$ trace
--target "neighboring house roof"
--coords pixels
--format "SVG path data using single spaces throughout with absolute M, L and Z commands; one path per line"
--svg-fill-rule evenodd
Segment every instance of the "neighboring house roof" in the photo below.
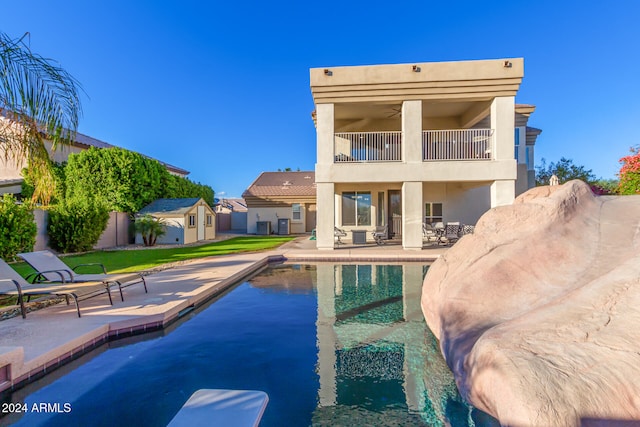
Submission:
M 202 199 L 198 198 L 171 198 L 169 199 L 158 199 L 141 209 L 138 214 L 142 215 L 147 214 L 153 215 L 166 214 L 183 214 L 189 211 L 197 203 Z
M 250 186 L 243 194 L 244 199 L 255 197 L 261 198 L 270 197 L 278 198 L 294 196 L 316 196 L 315 172 L 311 171 L 298 171 L 296 172 L 263 172 Z
M 536 140 L 539 134 L 542 133 L 542 130 L 534 127 L 527 126 L 526 129 L 526 145 L 535 145 Z
M 247 210 L 246 200 L 240 198 L 236 198 L 234 199 L 224 199 L 225 202 L 230 206 L 232 211 L 235 212 L 246 212 Z
M 93 147 L 102 149 L 107 148 L 121 148 L 89 136 L 76 132 L 72 145 L 83 150 Z M 150 159 L 158 161 L 162 165 L 170 172 L 179 176 L 186 177 L 190 172 L 186 170 L 161 161 L 145 155 L 139 152 L 143 156 Z M 10 120 L 11 115 L 4 110 L 0 108 L 0 117 L 4 120 Z M 46 140 L 46 135 L 44 131 L 40 130 L 44 137 Z

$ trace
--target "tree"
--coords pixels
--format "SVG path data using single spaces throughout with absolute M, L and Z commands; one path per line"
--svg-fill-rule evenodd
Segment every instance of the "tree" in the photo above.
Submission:
M 593 174 L 591 169 L 586 170 L 584 166 L 578 166 L 573 164 L 573 160 L 563 157 L 556 163 L 552 162 L 547 166 L 544 158 L 541 159 L 541 164 L 536 167 L 536 186 L 549 185 L 549 181 L 552 175 L 556 175 L 558 178 L 560 184 L 561 184 L 574 179 L 579 179 L 591 185 L 596 181 L 596 176 Z
M 88 199 L 66 199 L 49 210 L 48 232 L 50 245 L 55 249 L 64 253 L 73 252 L 80 252 L 92 250 L 107 226 L 109 218 L 109 212 L 105 204 L 99 199 L 90 198 Z
M 108 148 L 100 149 L 92 147 L 89 149 L 69 156 L 65 170 L 65 176 L 66 198 L 76 198 L 87 199 L 93 197 L 99 198 L 105 202 L 109 210 L 124 212 L 135 213 L 147 204 L 163 195 L 164 182 L 163 177 L 169 174 L 166 170 L 158 161 L 147 158 L 138 153 L 120 148 Z
M 640 144 L 639 146 L 631 147 L 630 150 L 631 154 L 620 159 L 620 163 L 622 164 L 619 174 L 619 181 L 618 190 L 619 194 L 623 194 L 627 195 L 634 194 L 640 194 Z
M 0 150 L 6 161 L 12 161 L 18 164 L 24 159 L 28 159 L 29 166 L 33 170 L 34 186 L 33 199 L 47 204 L 55 189 L 55 182 L 51 169 L 51 163 L 44 139 L 51 141 L 54 151 L 59 145 L 70 144 L 74 138 L 81 112 L 80 94 L 81 86 L 77 80 L 53 61 L 32 52 L 24 40 L 30 33 L 19 39 L 13 39 L 0 31 L 0 108 L 2 116 L 0 120 Z
M 153 246 L 156 244 L 157 238 L 165 234 L 166 234 L 166 224 L 162 219 L 154 217 L 151 215 L 147 214 L 135 219 L 134 228 L 136 232 L 141 234 L 145 246 Z
M 35 244 L 37 229 L 34 219 L 34 215 L 30 203 L 18 204 L 12 195 L 8 194 L 4 194 L 0 199 L 0 258 L 7 260 L 14 259 L 18 253 L 32 251 Z

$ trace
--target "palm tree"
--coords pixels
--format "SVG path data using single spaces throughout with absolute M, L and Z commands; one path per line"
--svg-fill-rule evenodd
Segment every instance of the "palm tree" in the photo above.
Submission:
M 156 244 L 157 238 L 166 234 L 166 224 L 164 220 L 153 216 L 148 213 L 137 218 L 134 223 L 134 230 L 141 235 L 145 246 L 153 246 Z
M 53 61 L 32 52 L 24 40 L 29 33 L 18 39 L 13 39 L 0 31 L 0 151 L 7 162 L 12 161 L 19 165 L 21 160 L 26 158 L 36 180 L 33 198 L 46 204 L 55 190 L 49 155 L 45 146 L 45 139 L 51 141 L 54 151 L 59 145 L 69 144 L 74 139 L 81 113 L 80 92 L 82 88 L 77 80 Z

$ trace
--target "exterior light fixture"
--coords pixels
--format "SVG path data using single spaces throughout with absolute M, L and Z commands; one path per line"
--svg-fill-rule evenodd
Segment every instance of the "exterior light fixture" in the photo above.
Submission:
M 328 76 L 332 76 L 332 71 L 328 69 L 324 69 L 324 74 Z
M 421 70 L 421 68 L 417 65 L 412 65 L 412 71 L 415 72 L 420 72 Z
M 505 69 L 506 68 L 510 68 L 512 67 L 512 63 L 510 61 L 506 60 L 505 60 L 503 65 Z

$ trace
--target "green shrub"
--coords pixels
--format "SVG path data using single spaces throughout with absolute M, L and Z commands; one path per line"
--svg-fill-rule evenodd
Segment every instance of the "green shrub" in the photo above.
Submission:
M 136 232 L 141 234 L 145 246 L 153 246 L 156 244 L 157 238 L 165 234 L 166 234 L 166 226 L 164 220 L 152 216 L 152 215 L 147 214 L 135 219 L 134 228 Z
M 51 247 L 64 253 L 73 252 L 85 252 L 93 248 L 106 228 L 109 218 L 109 211 L 104 203 L 94 199 L 81 200 L 76 198 L 57 205 L 49 211 L 49 217 L 48 230 Z
M 64 173 L 65 180 L 64 189 L 66 198 L 85 198 L 98 197 L 104 200 L 110 210 L 133 213 L 137 212 L 146 205 L 159 198 L 202 197 L 212 206 L 214 194 L 212 188 L 189 180 L 185 178 L 172 175 L 158 161 L 145 157 L 140 154 L 119 148 L 98 149 L 93 148 L 70 155 Z
M 5 193 L 0 200 L 0 257 L 6 260 L 13 260 L 18 253 L 32 251 L 35 243 L 35 238 L 37 231 L 32 208 L 30 204 L 17 204 L 13 196 Z

